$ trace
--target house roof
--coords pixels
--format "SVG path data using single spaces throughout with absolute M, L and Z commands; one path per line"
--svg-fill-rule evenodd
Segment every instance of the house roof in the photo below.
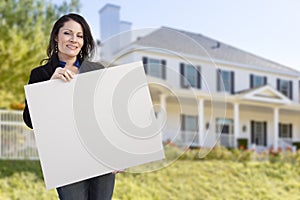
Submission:
M 281 73 L 287 75 L 300 77 L 300 72 L 289 67 L 283 65 L 258 56 L 248 52 L 239 49 L 216 40 L 207 37 L 200 34 L 175 29 L 166 27 L 161 27 L 149 34 L 136 40 L 133 44 L 141 46 L 154 47 L 174 52 L 179 53 L 202 57 L 210 59 L 210 58 L 214 61 L 219 61 L 234 64 L 255 70 L 271 72 L 276 73 Z

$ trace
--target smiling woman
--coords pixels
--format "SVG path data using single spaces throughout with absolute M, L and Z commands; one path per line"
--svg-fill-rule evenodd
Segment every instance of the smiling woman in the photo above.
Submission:
M 67 22 L 66 22 L 62 28 L 59 31 L 58 35 L 56 39 L 58 50 L 58 57 L 62 60 L 68 61 L 70 60 L 71 61 L 67 63 L 67 66 L 73 66 L 73 62 L 74 64 L 76 60 L 76 57 L 79 53 L 80 52 L 84 42 L 83 39 L 83 33 L 82 28 L 80 24 L 72 20 L 71 20 Z
M 86 60 L 91 57 L 94 49 L 94 41 L 89 26 L 83 17 L 77 14 L 71 14 L 73 13 L 63 16 L 56 21 L 52 29 L 47 52 L 48 58 L 42 61 L 46 61 L 46 64 L 38 67 L 32 70 L 30 75 L 29 84 L 45 81 L 52 79 L 59 79 L 66 82 L 72 81 L 74 75 L 80 72 L 89 71 L 95 69 L 100 69 L 104 66 Z M 108 200 L 112 198 L 114 187 L 115 175 L 113 175 L 119 171 L 115 171 L 115 172 L 91 178 L 57 188 L 59 198 L 64 200 L 73 199 L 84 200 L 88 199 L 93 200 L 99 199 Z M 25 108 L 23 114 L 24 121 L 28 127 L 33 128 L 27 103 L 25 100 Z
M 55 50 L 58 55 L 59 60 L 65 64 L 64 69 L 62 68 L 58 68 L 52 76 L 51 79 L 61 79 L 65 81 L 70 81 L 73 77 L 74 74 L 78 74 L 79 70 L 77 66 L 75 64 L 77 60 L 78 53 L 80 57 L 82 57 L 82 53 L 81 49 L 84 43 L 83 36 L 83 32 L 82 28 L 80 24 L 73 20 L 72 20 L 65 22 L 63 27 L 59 29 L 58 35 L 57 35 L 55 39 L 56 43 L 55 46 Z

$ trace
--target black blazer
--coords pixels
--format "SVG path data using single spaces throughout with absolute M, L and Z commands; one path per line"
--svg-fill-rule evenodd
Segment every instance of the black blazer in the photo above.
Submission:
M 49 60 L 46 64 L 33 69 L 31 72 L 28 84 L 31 84 L 44 81 L 50 80 L 57 67 L 60 67 L 59 61 L 57 56 L 55 56 Z M 81 63 L 80 69 L 80 73 L 96 70 L 105 68 L 100 63 L 96 63 L 87 61 L 85 61 Z M 32 129 L 33 128 L 27 103 L 26 98 L 25 100 L 25 107 L 23 113 L 23 119 L 25 123 L 28 127 Z

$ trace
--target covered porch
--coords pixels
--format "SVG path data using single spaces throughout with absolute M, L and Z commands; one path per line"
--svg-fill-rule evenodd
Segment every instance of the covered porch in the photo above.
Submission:
M 189 147 L 212 147 L 218 144 L 227 147 L 237 148 L 238 147 L 251 149 L 262 150 L 271 148 L 275 150 L 282 149 L 292 148 L 295 142 L 300 142 L 300 127 L 299 123 L 300 117 L 300 106 L 292 101 L 269 85 L 266 85 L 261 87 L 241 92 L 234 95 L 222 94 L 208 94 L 199 90 L 175 89 L 167 89 L 164 87 L 150 87 L 151 94 L 158 120 L 163 128 L 163 137 L 164 141 L 172 142 L 180 146 Z

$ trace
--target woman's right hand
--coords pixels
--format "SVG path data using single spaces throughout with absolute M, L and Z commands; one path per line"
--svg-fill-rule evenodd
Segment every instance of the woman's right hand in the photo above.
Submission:
M 68 82 L 72 80 L 74 75 L 75 74 L 71 71 L 65 68 L 59 67 L 58 66 L 50 79 L 52 80 L 55 79 L 60 79 L 66 82 Z

